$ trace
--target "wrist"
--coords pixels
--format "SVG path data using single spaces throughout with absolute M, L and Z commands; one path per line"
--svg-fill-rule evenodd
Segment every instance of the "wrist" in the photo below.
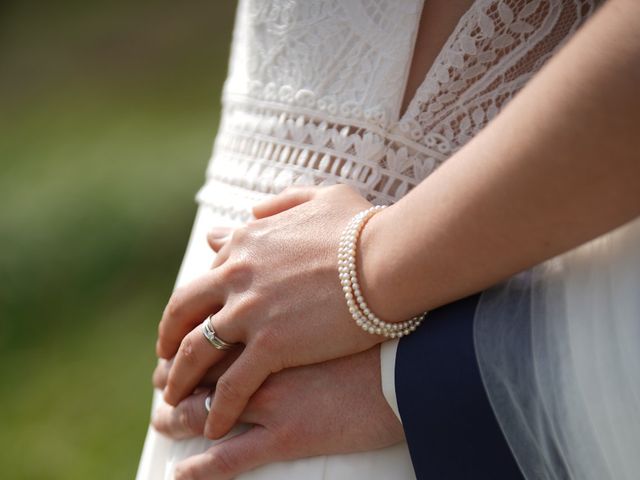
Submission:
M 364 296 L 371 310 L 384 321 L 393 322 L 400 322 L 406 320 L 416 313 L 400 302 L 403 280 L 400 274 L 402 269 L 394 255 L 394 240 L 393 219 L 395 212 L 394 206 L 390 206 L 372 217 L 363 228 L 358 247 L 358 267 L 361 272 L 359 281 Z

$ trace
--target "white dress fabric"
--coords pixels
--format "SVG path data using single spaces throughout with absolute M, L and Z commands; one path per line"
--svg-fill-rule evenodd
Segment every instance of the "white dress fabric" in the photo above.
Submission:
M 292 185 L 327 185 L 341 182 L 352 185 L 374 204 L 392 204 L 425 178 L 489 122 L 594 10 L 594 0 L 476 0 L 460 19 L 404 113 L 400 112 L 422 8 L 422 0 L 239 0 L 228 75 L 224 88 L 222 118 L 204 185 L 197 194 L 199 209 L 177 283 L 184 284 L 208 269 L 213 257 L 204 236 L 213 225 L 238 225 L 250 219 L 253 204 Z M 244 479 L 414 479 L 406 443 L 391 448 L 356 454 L 319 457 L 265 466 L 238 477 Z M 178 441 L 168 439 L 149 429 L 137 476 L 138 480 L 172 479 L 175 463 L 205 450 L 213 443 L 202 438 Z M 385 394 L 393 396 L 392 368 L 385 367 Z M 163 400 L 156 391 L 154 405 Z

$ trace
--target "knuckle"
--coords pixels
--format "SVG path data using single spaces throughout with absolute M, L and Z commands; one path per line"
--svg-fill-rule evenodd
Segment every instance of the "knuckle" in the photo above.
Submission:
M 241 244 L 247 237 L 249 233 L 249 229 L 245 226 L 242 226 L 237 228 L 232 232 L 231 236 L 231 240 L 232 244 Z
M 166 383 L 166 379 L 167 375 L 165 370 L 159 367 L 157 367 L 154 371 L 152 379 L 152 382 L 155 387 L 160 389 L 164 387 Z
M 173 292 L 166 306 L 165 311 L 165 315 L 170 318 L 180 316 L 182 310 L 183 300 L 182 302 L 183 293 L 182 286 Z
M 195 478 L 196 472 L 194 467 L 189 465 L 177 465 L 174 474 L 174 478 L 177 480 L 189 480 Z
M 249 260 L 242 255 L 235 255 L 223 264 L 221 273 L 224 283 L 236 286 L 242 286 L 247 284 L 250 282 L 252 275 L 252 266 Z
M 191 335 L 186 335 L 182 340 L 179 347 L 178 352 L 178 356 L 186 363 L 190 365 L 194 365 L 198 363 L 196 352 L 197 351 L 195 347 L 194 342 Z
M 239 391 L 234 381 L 227 376 L 228 375 L 223 375 L 218 381 L 216 385 L 215 391 L 215 395 L 220 397 L 223 400 L 227 402 L 234 402 L 238 400 L 241 396 Z
M 158 338 L 163 338 L 164 335 L 166 335 L 166 326 L 164 321 L 162 320 L 158 323 L 157 332 Z M 166 306 L 165 308 L 165 315 L 166 313 Z
M 232 474 L 235 470 L 237 461 L 234 455 L 232 455 L 228 449 L 220 449 L 216 451 L 209 454 L 209 460 L 214 470 L 218 473 L 225 475 Z
M 239 319 L 254 318 L 255 312 L 260 312 L 260 303 L 257 295 L 253 294 L 247 295 L 238 295 L 234 300 L 233 304 L 230 309 L 230 318 Z
M 168 425 L 164 415 L 160 415 L 159 413 L 155 413 L 152 419 L 152 422 L 154 429 L 163 434 L 168 435 L 169 433 L 168 429 Z
M 178 421 L 181 428 L 186 434 L 198 435 L 204 432 L 204 424 L 198 420 L 198 413 L 196 410 L 196 402 L 192 401 L 183 402 L 183 405 L 178 413 Z
M 225 263 L 222 267 L 222 273 L 226 282 L 233 281 L 246 275 L 250 267 L 249 263 L 242 254 L 234 253 Z
M 277 334 L 270 329 L 264 329 L 255 335 L 255 346 L 258 351 L 268 354 L 272 352 L 277 351 L 277 343 L 278 341 Z

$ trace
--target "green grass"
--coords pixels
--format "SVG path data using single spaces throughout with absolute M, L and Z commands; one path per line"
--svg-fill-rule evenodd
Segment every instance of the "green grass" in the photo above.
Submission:
M 133 478 L 148 421 L 156 325 L 174 282 L 195 212 L 194 194 L 202 182 L 216 127 L 220 90 L 226 67 L 234 6 L 224 2 L 197 1 L 186 4 L 164 1 L 85 3 L 68 0 L 48 4 L 11 1 L 0 6 L 0 276 L 0 456 L 4 479 L 120 479 Z

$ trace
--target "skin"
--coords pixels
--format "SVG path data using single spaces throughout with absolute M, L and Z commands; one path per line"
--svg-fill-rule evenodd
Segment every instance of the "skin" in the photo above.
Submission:
M 632 0 L 609 0 L 506 108 L 481 133 L 400 201 L 374 217 L 363 231 L 358 261 L 364 295 L 371 307 L 384 320 L 399 321 L 480 290 L 522 270 L 585 242 L 640 216 L 640 95 L 640 3 Z M 159 327 L 158 354 L 164 358 L 175 358 L 167 378 L 165 398 L 172 406 L 191 395 L 207 370 L 225 357 L 205 342 L 197 325 L 212 311 L 217 333 L 227 341 L 245 343 L 246 348 L 219 379 L 212 407 L 204 432 L 210 438 L 220 438 L 236 422 L 249 400 L 270 375 L 290 367 L 322 362 L 367 350 L 384 339 L 360 331 L 348 314 L 337 278 L 336 255 L 339 234 L 353 214 L 368 207 L 368 203 L 348 187 L 292 189 L 254 208 L 257 220 L 233 232 L 230 241 L 222 246 L 212 272 L 173 294 Z
M 271 376 L 250 400 L 240 417 L 240 421 L 254 425 L 251 429 L 181 463 L 176 469 L 176 479 L 228 479 L 262 464 L 324 454 L 334 454 L 373 450 L 393 445 L 404 439 L 402 426 L 384 398 L 380 386 L 379 347 L 359 354 L 315 365 L 288 369 Z M 154 413 L 152 424 L 159 432 L 177 439 L 203 435 L 207 414 L 203 401 L 224 370 L 216 366 L 203 377 L 196 394 L 189 396 L 175 407 L 164 404 Z M 169 370 L 169 362 L 161 362 L 154 373 L 154 383 L 157 388 L 165 388 Z
M 402 113 L 406 111 L 417 90 L 427 75 L 428 71 L 459 21 L 461 16 L 468 11 L 474 0 L 430 0 L 424 3 L 419 26 L 414 46 L 414 54 L 405 90 L 405 94 L 401 108 Z
M 397 320 L 452 301 L 488 287 L 516 273 L 562 253 L 640 216 L 640 1 L 607 1 L 592 18 L 491 123 L 440 168 L 394 205 L 373 218 L 364 231 L 361 248 L 367 253 L 362 268 L 366 298 L 380 317 Z
M 340 232 L 351 216 L 371 205 L 349 187 L 340 185 L 324 189 L 300 190 L 301 195 L 314 194 L 316 202 L 309 201 L 271 216 L 264 215 L 288 206 L 273 201 L 256 210 L 257 220 L 234 231 L 229 240 L 219 251 L 214 267 L 208 273 L 174 292 L 165 311 L 159 329 L 158 353 L 163 358 L 169 359 L 175 356 L 164 396 L 166 402 L 174 406 L 191 393 L 209 367 L 222 360 L 227 353 L 212 347 L 203 336 L 199 325 L 209 312 L 218 310 L 213 319 L 214 328 L 225 341 L 243 343 L 245 347 L 242 353 L 219 379 L 205 433 L 209 438 L 219 438 L 230 431 L 251 396 L 269 375 L 287 368 L 316 363 L 367 350 L 380 342 L 379 338 L 364 332 L 353 322 L 342 295 L 335 264 Z

